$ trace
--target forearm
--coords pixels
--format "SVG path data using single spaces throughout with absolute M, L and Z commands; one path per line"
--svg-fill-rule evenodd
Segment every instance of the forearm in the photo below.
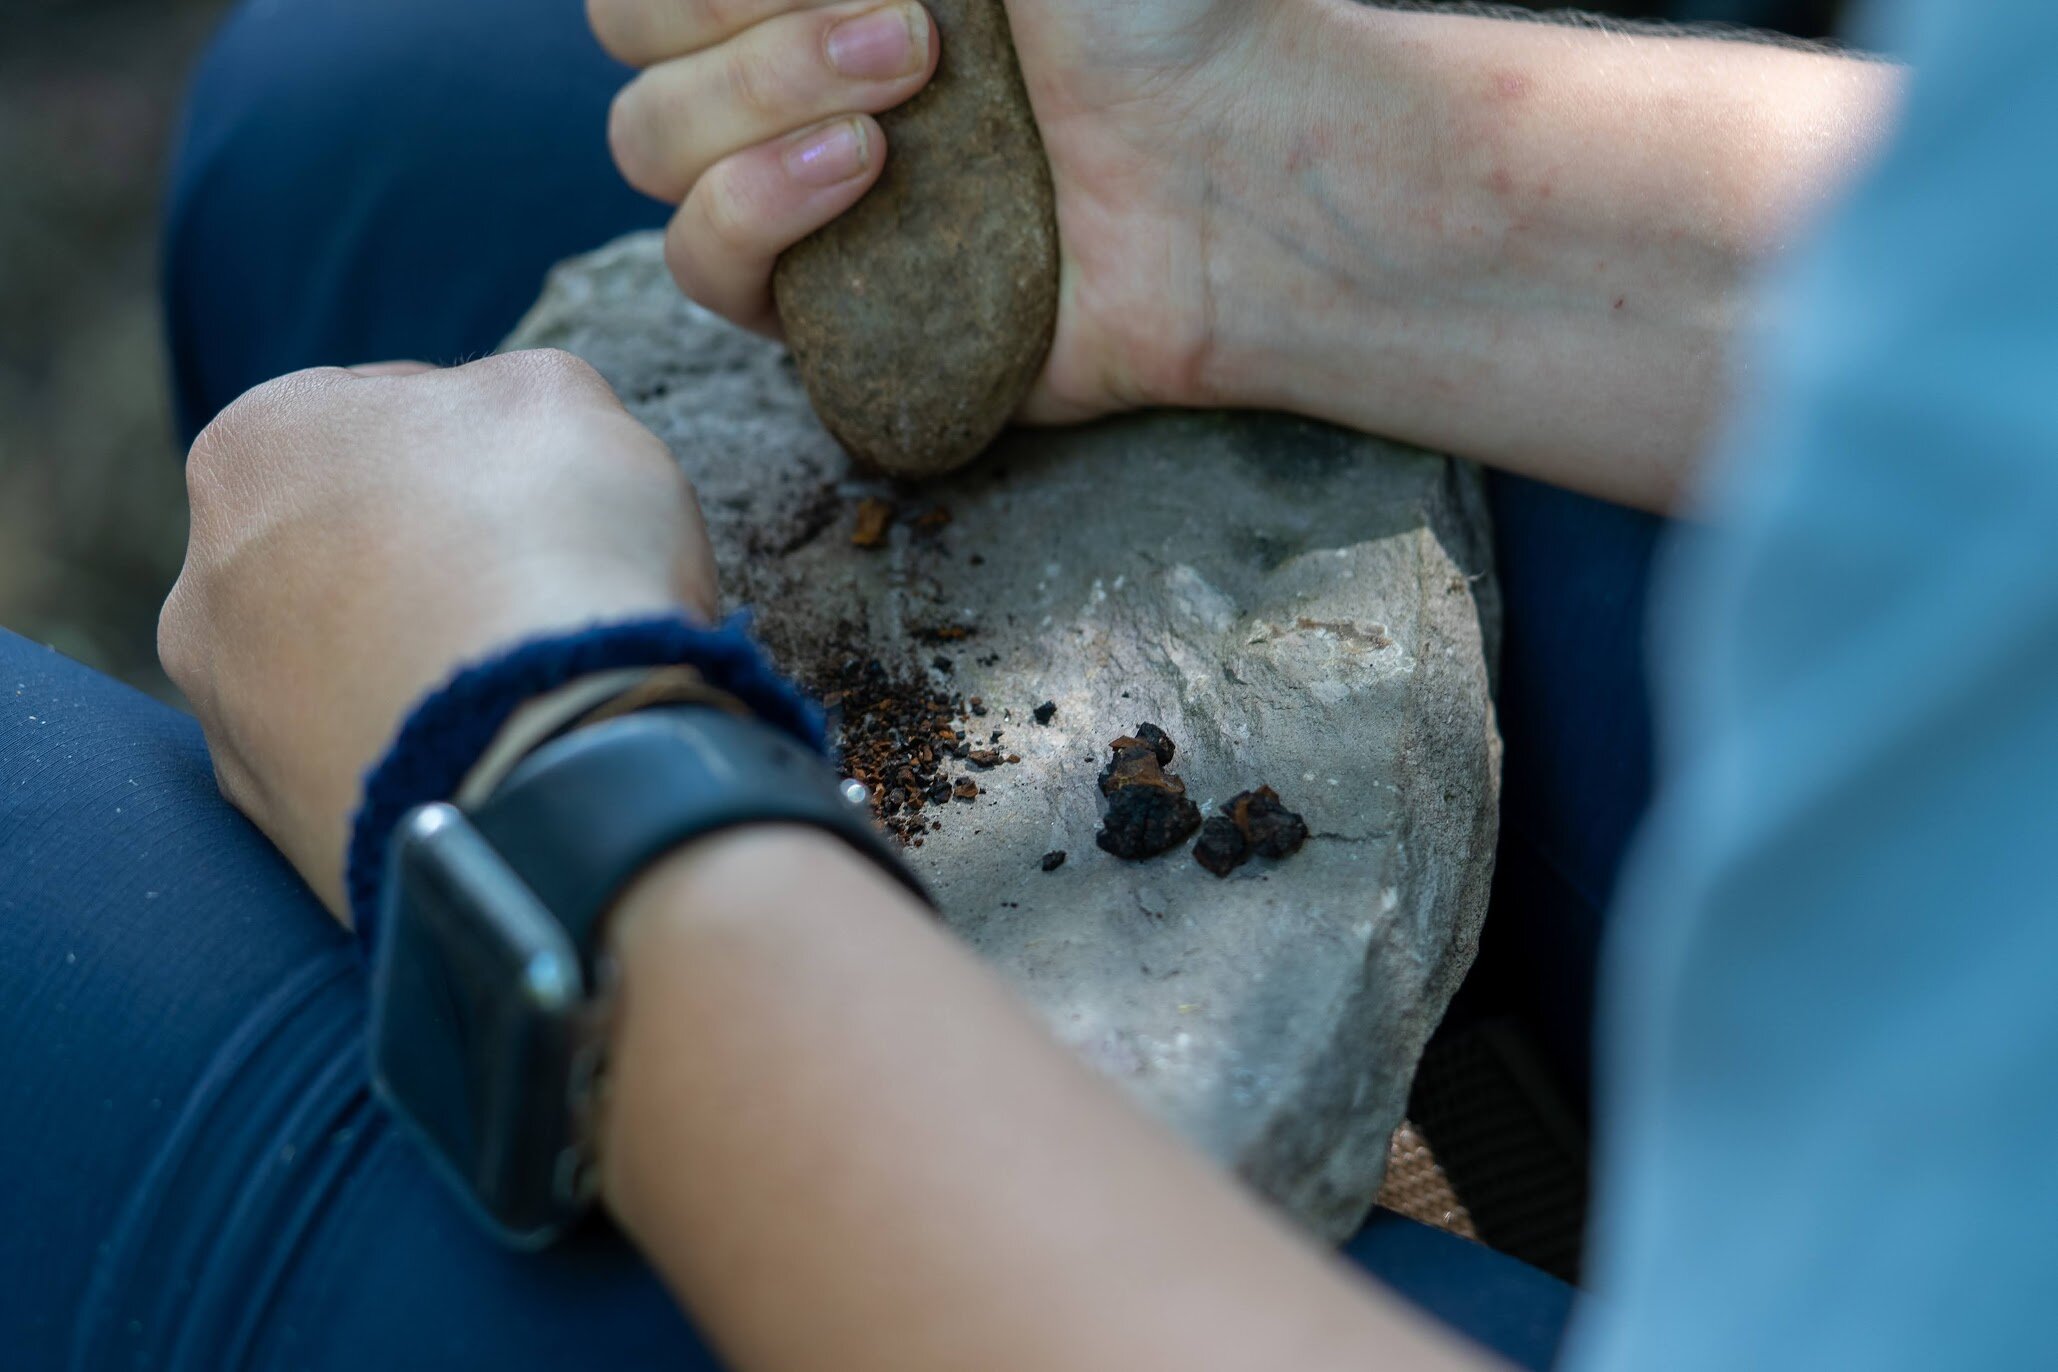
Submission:
M 828 840 L 798 832 L 764 832 L 701 844 L 639 886 L 618 921 L 617 948 L 626 973 L 605 1158 L 609 1204 L 737 1367 L 751 1370 L 820 1367 L 1054 1369 L 1089 1367 L 1417 1367 L 1463 1365 L 1464 1354 L 1306 1245 L 1066 1055 L 986 971 L 887 880 Z
M 1200 384 L 1214 402 L 1296 410 L 1455 453 L 1626 503 L 1668 509 L 1689 478 L 1732 380 L 1737 338 L 1748 322 L 1747 275 L 1853 175 L 1880 140 L 1897 99 L 1901 73 L 1885 65 L 1751 43 L 1613 35 L 1574 27 L 1375 9 L 1337 1 L 1285 8 L 1261 61 L 1279 68 L 1249 87 L 1294 91 L 1288 98 L 1254 97 L 1227 106 L 1207 189 L 1210 344 Z

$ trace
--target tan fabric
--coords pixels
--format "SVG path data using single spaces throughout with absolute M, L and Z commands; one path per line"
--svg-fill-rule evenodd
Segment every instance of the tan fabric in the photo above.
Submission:
M 749 712 L 735 697 L 709 686 L 696 670 L 682 665 L 609 671 L 578 679 L 521 707 L 509 720 L 460 786 L 454 802 L 460 810 L 471 811 L 491 797 L 523 759 L 551 740 L 570 730 L 588 727 L 636 712 L 674 704 L 703 704 L 745 716 Z
M 1480 1238 L 1476 1225 L 1429 1146 L 1411 1122 L 1404 1120 L 1392 1137 L 1386 1177 L 1376 1203 L 1382 1207 L 1418 1221 L 1476 1241 Z

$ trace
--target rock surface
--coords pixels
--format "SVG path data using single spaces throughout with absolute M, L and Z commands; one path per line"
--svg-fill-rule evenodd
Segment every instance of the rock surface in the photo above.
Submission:
M 1002 0 L 932 0 L 929 8 L 943 40 L 935 82 L 908 104 L 880 117 L 890 149 L 883 176 L 858 206 L 784 255 L 774 278 L 776 300 L 803 378 L 823 420 L 852 453 L 890 475 L 922 478 L 958 468 L 987 447 L 1020 405 L 1048 353 L 1056 318 L 1059 265 L 1054 196 L 1049 167 L 1016 56 Z
M 815 417 L 783 351 L 724 325 L 679 298 L 648 235 L 563 266 L 508 346 L 561 346 L 590 360 L 674 450 L 700 489 L 730 601 L 756 607 L 764 640 L 789 671 L 818 681 L 871 657 L 930 693 L 964 699 L 965 727 L 1002 759 L 989 769 L 946 758 L 948 785 L 920 816 L 923 844 L 909 853 L 954 927 L 1042 1011 L 1059 1037 L 1194 1142 L 1325 1236 L 1346 1236 L 1371 1204 L 1421 1049 L 1471 960 L 1485 909 L 1497 828 L 1499 748 L 1488 691 L 1494 592 L 1477 473 L 1451 461 L 1296 419 L 1208 414 L 1146 415 L 1077 430 L 1011 434 L 975 469 L 914 491 L 859 477 Z M 1119 862 L 1095 848 L 1109 742 L 1149 720 L 1169 731 L 1188 793 L 1209 813 L 1239 793 L 1269 784 L 1312 833 L 1299 853 L 1215 877 L 1184 847 L 1146 863 Z M 899 513 L 871 551 L 852 542 L 864 500 L 892 501 Z

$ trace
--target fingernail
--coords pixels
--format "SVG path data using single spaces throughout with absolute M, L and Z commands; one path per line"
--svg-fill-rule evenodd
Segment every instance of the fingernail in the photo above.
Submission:
M 858 176 L 866 169 L 868 157 L 868 134 L 861 124 L 853 120 L 844 120 L 822 128 L 803 132 L 791 141 L 784 155 L 784 161 L 789 175 L 800 184 L 818 187 L 834 186 Z
M 861 80 L 884 80 L 908 75 L 920 69 L 926 59 L 928 24 L 926 13 L 917 5 L 892 5 L 838 23 L 828 32 L 827 47 L 830 63 L 844 77 Z

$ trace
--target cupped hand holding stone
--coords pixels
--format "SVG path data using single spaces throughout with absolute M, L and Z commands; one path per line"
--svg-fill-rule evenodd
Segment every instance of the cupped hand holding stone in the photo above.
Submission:
M 1031 422 L 1072 422 L 1126 407 L 1207 403 L 1210 335 L 1206 213 L 1226 112 L 1253 98 L 1253 68 L 1293 16 L 1321 0 L 1252 5 L 1238 0 L 1026 0 L 1008 5 L 1013 36 L 1053 174 L 1063 263 L 1055 343 L 1020 417 Z M 608 131 L 616 160 L 632 186 L 680 206 L 667 237 L 667 263 L 688 297 L 745 328 L 781 336 L 770 282 L 780 254 L 853 207 L 878 180 L 891 152 L 876 116 L 913 98 L 934 76 L 941 49 L 936 24 L 914 0 L 823 4 L 800 0 L 587 0 L 593 28 L 610 53 L 642 70 L 616 100 Z
M 519 640 L 604 619 L 677 612 L 713 616 L 716 575 L 695 496 L 663 443 L 627 414 L 597 372 L 563 352 L 535 351 L 498 356 L 448 371 L 407 364 L 300 372 L 255 389 L 225 411 L 197 440 L 186 467 L 193 516 L 187 561 L 160 620 L 160 657 L 202 721 L 223 793 L 265 831 L 330 906 L 339 913 L 347 826 L 365 774 L 391 741 L 408 709 L 459 666 Z

